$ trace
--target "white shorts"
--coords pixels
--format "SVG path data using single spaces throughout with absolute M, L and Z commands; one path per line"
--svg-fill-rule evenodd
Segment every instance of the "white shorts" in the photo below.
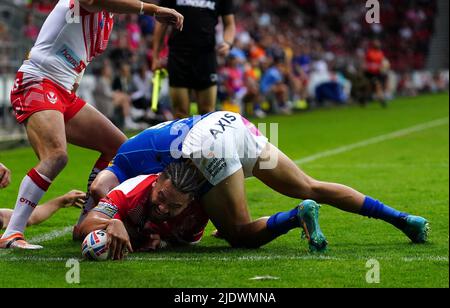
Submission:
M 218 184 L 242 168 L 244 172 L 245 177 L 249 177 L 253 176 L 253 169 L 264 148 L 266 147 L 268 140 L 255 126 L 242 116 L 238 114 L 230 112 L 215 112 L 194 125 L 194 126 L 187 135 L 183 143 L 182 150 L 184 157 L 190 157 L 209 182 L 214 186 Z

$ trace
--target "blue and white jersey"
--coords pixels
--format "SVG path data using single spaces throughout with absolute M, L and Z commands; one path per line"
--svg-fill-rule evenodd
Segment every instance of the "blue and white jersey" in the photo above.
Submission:
M 163 123 L 148 129 L 132 138 L 122 145 L 113 161 L 108 169 L 116 175 L 120 183 L 140 175 L 148 175 L 162 172 L 169 164 L 186 159 L 191 159 L 210 184 L 214 186 L 241 169 L 246 177 L 252 176 L 253 169 L 268 141 L 254 125 L 237 113 L 219 111 L 204 115 Z
M 131 138 L 120 147 L 117 154 L 110 165 L 107 169 L 115 174 L 118 178 L 120 183 L 140 175 L 155 174 L 162 172 L 169 164 L 178 160 L 182 159 L 182 144 L 187 135 L 194 125 L 209 115 L 199 116 L 173 121 L 165 122 L 150 128 Z

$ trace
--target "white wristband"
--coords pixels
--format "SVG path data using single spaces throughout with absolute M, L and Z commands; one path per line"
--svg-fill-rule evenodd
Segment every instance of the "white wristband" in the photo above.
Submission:
M 144 2 L 142 1 L 139 3 L 141 4 L 141 8 L 139 14 L 140 15 L 144 15 L 145 11 L 144 13 Z

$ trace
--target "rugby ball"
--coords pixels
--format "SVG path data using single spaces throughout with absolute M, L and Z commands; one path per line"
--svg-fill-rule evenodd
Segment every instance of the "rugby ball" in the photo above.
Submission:
M 90 233 L 84 240 L 81 247 L 82 249 L 82 254 L 85 259 L 99 261 L 104 261 L 108 259 L 109 253 L 109 249 L 106 248 L 107 244 L 107 233 L 103 230 L 98 230 Z

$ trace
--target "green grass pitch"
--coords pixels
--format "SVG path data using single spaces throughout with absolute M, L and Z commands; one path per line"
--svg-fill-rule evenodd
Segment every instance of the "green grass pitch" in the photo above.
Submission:
M 39 226 L 27 229 L 27 238 L 41 243 L 46 249 L 36 252 L 0 251 L 0 287 L 184 287 L 188 288 L 229 287 L 265 288 L 270 287 L 449 287 L 449 99 L 448 94 L 394 100 L 387 110 L 374 104 L 364 109 L 355 106 L 320 110 L 288 117 L 271 117 L 264 121 L 279 123 L 279 147 L 308 173 L 319 179 L 347 184 L 398 209 L 427 217 L 432 223 L 430 242 L 425 245 L 412 245 L 404 235 L 388 224 L 345 213 L 325 205 L 321 209 L 321 226 L 329 241 L 329 251 L 322 255 L 309 254 L 306 242 L 300 240 L 299 231 L 293 231 L 259 250 L 235 250 L 228 248 L 227 244 L 210 236 L 214 228 L 210 225 L 201 244 L 190 249 L 165 251 L 148 254 L 134 254 L 126 261 L 101 263 L 81 261 L 80 284 L 66 284 L 66 259 L 80 257 L 80 244 L 71 242 L 70 226 L 74 224 L 79 214 L 77 209 L 62 210 L 50 220 Z M 98 154 L 70 146 L 70 164 L 52 186 L 44 200 L 53 198 L 74 188 L 84 190 L 87 176 Z M 249 203 L 253 219 L 293 208 L 299 202 L 279 195 L 255 180 L 246 182 Z M 13 207 L 21 178 L 37 162 L 30 148 L 0 152 L 0 161 L 9 166 L 13 173 L 13 183 L 9 188 L 0 192 L 0 207 Z M 370 259 L 377 259 L 380 265 L 380 284 L 366 283 L 366 262 Z M 274 280 L 250 280 L 256 276 L 272 276 L 280 279 Z

